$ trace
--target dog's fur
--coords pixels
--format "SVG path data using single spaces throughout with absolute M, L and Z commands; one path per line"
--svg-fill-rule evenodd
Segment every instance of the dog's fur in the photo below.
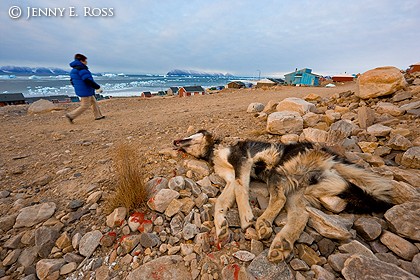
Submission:
M 270 238 L 272 231 L 272 223 L 284 206 L 287 213 L 287 223 L 275 237 L 270 247 L 268 259 L 275 262 L 285 260 L 293 249 L 294 244 L 306 226 L 309 215 L 305 207 L 309 205 L 319 209 L 329 197 L 339 201 L 344 205 L 342 209 L 351 212 L 374 212 L 383 211 L 392 206 L 392 186 L 390 182 L 373 173 L 349 163 L 320 145 L 313 143 L 302 143 L 286 144 L 251 141 L 240 141 L 233 145 L 215 149 L 213 136 L 207 131 L 201 130 L 186 138 L 173 141 L 176 147 L 195 157 L 207 160 L 213 163 L 215 172 L 226 180 L 226 185 L 221 194 L 216 200 L 214 218 L 217 236 L 219 240 L 226 239 L 229 234 L 226 213 L 236 200 L 240 216 L 241 226 L 244 230 L 253 223 L 254 216 L 249 201 L 249 186 L 251 177 L 261 180 L 267 183 L 270 196 L 268 207 L 254 224 L 260 239 Z

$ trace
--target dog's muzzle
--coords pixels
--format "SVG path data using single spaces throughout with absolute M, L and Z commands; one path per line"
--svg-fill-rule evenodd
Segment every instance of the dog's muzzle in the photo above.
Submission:
M 181 148 L 187 146 L 188 144 L 191 140 L 189 139 L 178 139 L 180 140 L 175 140 L 173 141 L 173 145 L 178 148 Z

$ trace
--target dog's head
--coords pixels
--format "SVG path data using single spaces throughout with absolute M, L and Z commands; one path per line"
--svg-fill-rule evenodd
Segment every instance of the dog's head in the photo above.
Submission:
M 173 141 L 174 146 L 178 149 L 187 153 L 197 158 L 204 159 L 208 160 L 213 149 L 214 145 L 214 141 L 213 137 L 211 133 L 205 130 L 199 130 L 199 131 L 185 138 Z

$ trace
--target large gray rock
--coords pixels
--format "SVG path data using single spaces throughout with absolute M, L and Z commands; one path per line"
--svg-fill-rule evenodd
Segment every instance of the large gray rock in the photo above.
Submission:
M 148 195 L 148 199 L 154 195 L 160 190 L 168 187 L 168 179 L 167 179 L 163 177 L 157 177 L 150 180 L 146 183 L 146 188 Z
M 315 272 L 315 278 L 313 279 L 333 280 L 335 280 L 336 279 L 333 273 L 318 265 L 313 265 L 312 267 L 311 265 L 311 270 Z
M 388 222 L 390 226 L 391 230 L 402 236 L 413 240 L 420 241 L 420 202 L 408 202 L 403 204 L 397 205 L 393 207 L 386 212 L 384 216 Z
M 42 258 L 46 258 L 50 254 L 51 250 L 54 246 L 56 241 L 59 236 L 59 232 L 56 228 L 43 226 L 38 228 L 37 228 L 35 232 L 35 245 L 38 250 L 38 255 Z
M 354 125 L 351 121 L 347 120 L 340 120 L 331 125 L 328 135 L 328 137 L 327 142 L 331 144 L 338 144 L 351 135 L 354 127 Z
M 351 242 L 344 244 L 340 246 L 339 247 L 340 252 L 345 253 L 363 255 L 370 258 L 376 259 L 376 258 L 373 252 L 368 248 L 356 240 L 352 240 Z
M 178 198 L 180 194 L 176 191 L 169 189 L 162 189 L 160 191 L 147 201 L 147 205 L 148 205 L 150 209 L 163 213 L 166 209 L 172 200 Z
M 420 108 L 420 101 L 414 101 L 416 102 L 412 102 L 401 106 L 400 109 L 408 111 L 409 110 L 417 109 Z
M 84 256 L 87 257 L 91 256 L 92 254 L 100 243 L 100 239 L 102 238 L 102 234 L 99 230 L 95 230 L 85 234 L 81 239 L 79 245 L 79 253 Z
M 106 221 L 107 226 L 111 227 L 112 228 L 116 227 L 121 226 L 124 221 L 127 214 L 127 209 L 124 207 L 119 207 L 115 209 L 114 210 L 114 211 L 110 214 L 107 216 Z
M 328 264 L 337 272 L 342 272 L 340 271 L 344 268 L 344 264 L 347 259 L 351 256 L 351 254 L 345 253 L 337 253 L 330 255 L 328 258 Z
M 21 209 L 16 219 L 15 223 L 14 228 L 26 227 L 30 227 L 37 224 L 45 221 L 51 217 L 54 213 L 56 209 L 56 204 L 53 202 L 47 202 L 49 203 L 44 203 L 27 207 Z
M 320 121 L 321 117 L 322 116 L 312 112 L 309 112 L 302 116 L 304 123 L 304 127 L 313 127 Z
M 358 84 L 359 90 L 355 92 L 357 96 L 363 99 L 375 98 L 376 97 L 389 95 L 401 89 L 405 88 L 407 84 L 403 75 L 399 69 L 395 67 L 379 67 L 368 71 L 360 75 L 358 79 Z
M 4 259 L 2 263 L 3 266 L 9 266 L 15 263 L 18 259 L 22 251 L 21 249 L 16 249 L 14 250 L 9 252 L 5 258 Z
M 36 273 L 39 279 L 43 280 L 44 279 L 54 279 L 51 274 L 58 275 L 56 279 L 58 279 L 60 269 L 65 263 L 64 259 L 42 259 L 36 263 Z
M 317 209 L 311 207 L 307 207 L 308 212 L 309 214 L 309 218 L 308 225 L 315 229 L 318 233 L 325 237 L 333 239 L 342 240 L 346 240 L 352 237 L 352 235 L 349 231 L 350 226 L 346 220 L 337 215 L 328 215 Z
M 130 235 L 122 238 L 120 245 L 118 249 L 118 254 L 121 255 L 129 254 L 139 243 L 141 238 L 141 235 Z M 144 233 L 143 234 L 147 235 L 150 233 Z
M 392 128 L 389 127 L 381 124 L 375 124 L 373 125 L 368 127 L 367 130 L 368 133 L 374 136 L 387 136 L 391 132 Z
M 164 256 L 151 261 L 139 267 L 133 271 L 127 276 L 126 280 L 149 279 L 160 279 L 183 280 L 187 280 L 192 279 L 191 273 L 190 273 L 188 268 L 186 267 L 182 257 L 178 255 L 174 255 L 170 256 Z
M 302 116 L 311 111 L 313 112 L 316 108 L 315 105 L 302 99 L 293 97 L 289 97 L 291 98 L 286 98 L 277 105 L 276 110 L 277 111 L 279 112 L 284 111 L 292 111 L 297 112 Z
M 384 231 L 380 238 L 380 241 L 385 245 L 392 251 L 399 256 L 404 259 L 411 261 L 415 255 L 419 252 L 419 249 L 413 244 L 401 237 L 393 233 L 388 231 Z
M 56 110 L 62 110 L 65 108 L 58 106 L 59 105 L 53 103 L 50 101 L 44 99 L 40 99 L 31 104 L 28 109 L 28 114 L 34 114 L 50 112 Z
M 185 159 L 184 164 L 186 168 L 191 170 L 200 177 L 202 177 L 210 175 L 210 169 L 208 165 L 205 161 L 197 160 L 186 160 Z
M 268 116 L 266 129 L 269 133 L 282 135 L 291 133 L 298 134 L 302 133 L 303 127 L 303 119 L 299 113 L 291 111 L 283 111 L 281 112 L 274 112 Z
M 420 169 L 420 146 L 417 146 L 409 148 L 404 154 L 403 154 L 401 162 L 402 165 L 408 168 L 413 168 Z
M 250 103 L 247 109 L 247 112 L 252 113 L 258 112 L 262 112 L 263 111 L 265 107 L 264 104 L 260 103 Z
M 251 275 L 260 280 L 276 280 L 280 279 L 285 280 L 290 280 L 294 279 L 293 273 L 289 267 L 286 262 L 281 262 L 277 264 L 269 261 L 267 257 L 268 249 L 262 253 L 255 258 L 248 267 L 248 271 L 249 271 Z
M 395 180 L 400 181 L 406 182 L 411 185 L 414 186 L 420 186 L 420 170 L 412 169 L 404 169 L 396 167 L 387 167 L 393 174 Z
M 377 113 L 382 114 L 388 114 L 392 116 L 400 116 L 404 114 L 405 112 L 404 110 L 391 103 L 387 102 L 380 102 L 377 104 L 376 111 Z
M 176 176 L 170 179 L 169 178 L 168 187 L 171 189 L 177 191 L 179 191 L 185 188 L 185 180 L 183 176 Z
M 35 261 L 37 256 L 38 250 L 36 247 L 28 247 L 24 249 L 20 255 L 17 261 L 20 265 L 26 268 L 31 266 Z
M 360 255 L 353 255 L 345 261 L 344 267 L 342 271 L 342 274 L 346 280 L 385 279 L 395 279 L 414 280 L 419 278 L 414 275 L 409 273 L 395 265 L 381 261 L 377 259 L 368 258 L 368 257 Z
M 18 215 L 19 214 L 15 213 L 13 214 L 1 217 L 0 218 L 0 230 L 3 230 L 3 232 L 6 232 L 12 228 L 13 228 L 14 225 L 16 221 L 16 219 Z
M 354 227 L 359 235 L 368 241 L 371 241 L 375 239 L 380 235 L 382 231 L 382 227 L 376 219 L 369 217 L 362 217 L 358 219 L 354 222 Z
M 320 143 L 324 143 L 327 141 L 328 133 L 325 131 L 319 129 L 313 128 L 305 128 L 302 133 L 300 137 L 300 140 L 303 141 L 315 142 Z
M 400 150 L 405 151 L 412 147 L 413 146 L 411 142 L 406 138 L 405 137 L 398 134 L 396 134 L 390 138 L 387 144 L 389 147 L 395 150 Z
M 374 110 L 369 107 L 363 106 L 358 109 L 358 116 L 359 126 L 364 129 L 374 124 L 375 118 L 375 114 Z

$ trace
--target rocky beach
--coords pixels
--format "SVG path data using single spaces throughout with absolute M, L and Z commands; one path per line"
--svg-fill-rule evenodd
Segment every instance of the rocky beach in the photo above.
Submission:
M 99 105 L 106 119 L 95 121 L 91 112 L 86 112 L 71 125 L 63 115 L 78 104 L 55 104 L 43 101 L 29 104 L 0 107 L 0 203 L 0 280 L 15 279 L 201 279 L 205 280 L 218 279 L 328 279 L 420 279 L 420 72 L 408 73 L 393 67 L 381 67 L 362 73 L 355 82 L 338 83 L 333 88 L 281 86 L 255 89 L 225 89 L 207 95 L 186 97 L 118 98 L 100 101 Z M 258 240 L 254 226 L 241 231 L 237 208 L 230 209 L 228 217 L 232 239 L 221 247 L 216 243 L 213 222 L 213 203 L 225 184 L 208 163 L 183 155 L 172 149 L 172 141 L 199 129 L 206 129 L 227 143 L 242 139 L 289 143 L 299 141 L 320 142 L 350 161 L 392 180 L 395 191 L 394 206 L 384 213 L 361 215 L 341 212 L 332 205 L 321 210 L 308 207 L 309 222 L 296 244 L 291 256 L 282 263 L 270 263 L 267 258 L 267 251 L 274 236 L 267 240 Z M 141 160 L 138 166 L 144 175 L 148 198 L 146 205 L 137 209 L 121 207 L 108 208 L 116 190 L 115 150 L 122 145 L 132 148 Z M 268 191 L 263 184 L 254 181 L 251 185 L 251 205 L 257 218 L 268 205 Z M 275 221 L 274 232 L 278 232 L 285 224 L 285 213 L 281 212 Z

